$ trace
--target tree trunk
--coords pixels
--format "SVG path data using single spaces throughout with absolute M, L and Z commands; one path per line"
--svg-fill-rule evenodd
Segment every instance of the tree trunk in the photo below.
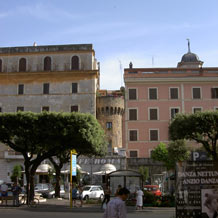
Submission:
M 35 195 L 34 190 L 34 175 L 36 174 L 32 174 L 32 173 L 31 171 L 30 178 L 30 193 L 29 197 L 30 201 L 33 201 L 34 197 L 34 193 Z
M 30 197 L 29 199 L 30 193 L 30 170 L 29 172 L 30 168 L 29 164 L 25 162 L 24 164 L 25 166 L 26 182 L 27 182 L 26 185 L 26 192 L 27 200 L 26 202 L 28 205 L 29 201 Z
M 55 192 L 55 197 L 60 197 L 60 187 L 61 173 L 61 168 L 55 168 L 56 170 L 56 177 Z

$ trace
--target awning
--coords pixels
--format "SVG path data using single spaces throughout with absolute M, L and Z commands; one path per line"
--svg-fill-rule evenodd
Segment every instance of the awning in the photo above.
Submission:
M 105 164 L 101 167 L 100 171 L 92 173 L 95 175 L 105 175 L 110 173 L 114 171 L 116 171 L 116 167 L 112 164 Z

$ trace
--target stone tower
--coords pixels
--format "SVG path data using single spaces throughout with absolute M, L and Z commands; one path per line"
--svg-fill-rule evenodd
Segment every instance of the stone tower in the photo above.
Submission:
M 108 142 L 108 155 L 117 154 L 118 154 L 119 148 L 122 148 L 122 125 L 124 110 L 124 98 L 121 93 L 120 91 L 101 91 L 100 89 L 100 96 L 97 97 L 96 104 L 97 111 L 96 116 L 97 114 L 97 119 L 101 125 L 105 132 Z

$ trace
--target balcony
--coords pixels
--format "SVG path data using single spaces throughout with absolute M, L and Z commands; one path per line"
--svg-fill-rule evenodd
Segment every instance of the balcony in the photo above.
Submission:
M 19 152 L 13 151 L 4 151 L 4 158 L 7 159 L 24 159 L 23 155 Z

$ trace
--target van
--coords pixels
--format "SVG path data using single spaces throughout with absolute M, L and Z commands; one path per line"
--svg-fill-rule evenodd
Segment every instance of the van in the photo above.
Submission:
M 161 196 L 162 194 L 160 190 L 158 185 L 144 185 L 143 189 L 145 190 L 143 191 L 146 191 L 155 195 L 156 196 Z

